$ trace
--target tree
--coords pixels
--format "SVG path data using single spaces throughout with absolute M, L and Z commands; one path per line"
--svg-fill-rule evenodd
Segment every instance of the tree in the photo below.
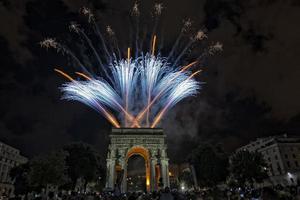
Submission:
M 68 179 L 67 177 L 66 170 L 67 168 L 65 163 L 66 153 L 62 151 L 56 151 L 58 152 L 53 152 L 47 155 L 40 156 L 36 157 L 30 161 L 29 176 L 29 184 L 33 187 L 37 189 L 44 187 L 45 187 L 49 184 L 55 186 L 61 186 L 66 183 Z
M 208 144 L 201 144 L 195 149 L 194 149 L 189 157 L 189 162 L 194 166 L 198 183 L 201 186 L 209 187 L 213 187 L 215 186 L 219 183 L 225 181 L 227 176 L 228 176 L 228 158 L 227 156 L 224 152 L 219 146 L 215 146 Z
M 71 180 L 71 185 L 73 189 L 76 185 L 77 180 L 82 179 L 86 182 L 85 183 L 84 187 L 86 188 L 87 183 L 93 181 L 99 181 L 99 179 L 103 180 L 104 171 L 100 163 L 100 157 L 98 153 L 89 145 L 81 143 L 76 143 L 65 146 L 63 149 L 67 152 L 66 163 L 67 167 L 68 165 L 68 174 Z
M 231 157 L 230 168 L 230 170 L 231 174 L 236 181 L 239 186 L 244 187 L 248 185 L 252 187 L 254 183 L 261 183 L 264 179 L 268 177 L 267 172 L 267 170 L 266 170 L 268 166 L 263 157 L 261 153 L 257 152 L 251 152 L 244 150 L 236 153 Z
M 14 167 L 10 170 L 9 175 L 13 181 L 14 189 L 14 194 L 17 195 L 22 195 L 27 194 L 30 190 L 28 182 L 28 177 L 29 165 L 30 164 L 26 163 Z

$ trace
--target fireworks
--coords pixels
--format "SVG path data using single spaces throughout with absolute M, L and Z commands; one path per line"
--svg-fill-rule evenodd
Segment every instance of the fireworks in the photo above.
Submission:
M 86 69 L 80 60 L 70 49 L 53 38 L 48 38 L 40 43 L 42 47 L 55 49 L 59 52 L 69 55 L 79 67 L 80 71 L 74 72 L 78 76 L 77 80 L 59 69 L 54 70 L 70 81 L 63 84 L 60 88 L 63 93 L 62 99 L 74 101 L 78 101 L 92 108 L 103 115 L 115 128 L 126 127 L 156 127 L 166 112 L 183 99 L 190 96 L 196 95 L 201 88 L 201 82 L 195 81 L 195 76 L 200 70 L 192 72 L 191 68 L 199 63 L 199 59 L 185 66 L 178 64 L 185 53 L 194 42 L 198 42 L 207 38 L 206 32 L 200 30 L 190 38 L 190 41 L 176 57 L 174 57 L 175 51 L 184 31 L 186 31 L 191 25 L 191 20 L 185 22 L 180 34 L 168 56 L 162 56 L 160 52 L 156 50 L 157 38 L 155 34 L 151 33 L 151 44 L 148 52 L 143 53 L 141 46 L 138 41 L 135 42 L 136 46 L 135 53 L 131 56 L 132 49 L 128 47 L 126 56 L 122 56 L 117 45 L 110 47 L 111 44 L 104 39 L 99 28 L 95 22 L 94 16 L 90 9 L 83 7 L 80 11 L 83 15 L 88 17 L 88 22 L 92 24 L 101 42 L 103 54 L 100 56 L 92 41 L 78 23 L 72 22 L 69 29 L 77 34 L 85 40 L 88 46 L 98 62 L 100 70 L 97 74 Z M 206 49 L 206 54 L 213 54 L 218 51 L 222 50 L 222 44 L 216 43 Z M 156 16 L 160 16 L 163 8 L 162 4 L 155 4 L 154 10 Z M 106 26 L 106 31 L 109 37 L 113 37 L 116 44 L 115 32 L 110 26 Z M 137 2 L 133 7 L 132 12 L 135 17 L 139 17 L 140 13 Z M 140 40 L 137 36 L 135 40 Z
M 154 9 L 155 15 L 159 16 L 160 14 L 161 16 L 162 11 L 164 7 L 163 7 L 162 3 L 157 3 L 154 5 Z

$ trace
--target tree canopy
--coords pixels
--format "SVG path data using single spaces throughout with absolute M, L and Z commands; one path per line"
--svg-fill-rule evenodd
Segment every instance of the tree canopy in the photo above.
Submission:
M 67 189 L 74 189 L 78 180 L 84 180 L 84 188 L 90 182 L 95 181 L 96 185 L 101 187 L 102 182 L 104 179 L 104 170 L 100 162 L 100 155 L 94 150 L 92 146 L 82 143 L 73 143 L 75 144 L 66 145 L 63 149 L 35 157 L 25 164 L 12 168 L 10 172 L 10 176 L 14 181 L 14 185 L 16 189 L 16 194 L 25 194 L 29 191 L 36 190 L 47 187 L 47 185 L 55 186 Z
M 267 172 L 267 168 L 268 166 L 263 157 L 261 153 L 257 152 L 250 152 L 245 150 L 235 153 L 231 158 L 230 171 L 232 175 L 232 177 L 240 186 L 244 186 L 248 185 L 253 186 L 254 183 L 261 183 L 264 179 L 268 177 Z
M 10 170 L 9 175 L 14 182 L 14 193 L 17 195 L 23 195 L 27 193 L 30 189 L 29 187 L 28 180 L 29 165 L 30 164 L 26 163 L 14 167 Z
M 215 186 L 217 184 L 226 180 L 226 178 L 228 175 L 228 157 L 220 147 L 208 144 L 202 144 L 197 147 L 197 148 L 193 150 L 189 158 L 190 163 L 194 166 L 198 183 L 200 186 L 209 187 Z
M 48 183 L 49 184 L 57 186 L 61 186 L 67 182 L 68 178 L 66 173 L 67 168 L 65 164 L 66 153 L 62 151 L 59 151 L 55 152 L 51 152 L 50 154 L 36 157 L 30 161 L 29 166 L 30 164 L 29 175 L 29 183 L 32 187 L 36 188 L 41 187 L 46 187 Z
M 94 150 L 92 146 L 86 144 L 80 143 L 74 143 L 69 145 L 68 145 L 63 148 L 65 152 L 67 152 L 66 160 L 66 164 L 68 168 L 68 176 L 70 177 L 72 185 L 75 186 L 76 182 L 79 178 L 84 180 L 86 184 L 91 181 L 96 181 L 99 177 L 103 175 L 103 169 L 100 162 L 100 155 Z

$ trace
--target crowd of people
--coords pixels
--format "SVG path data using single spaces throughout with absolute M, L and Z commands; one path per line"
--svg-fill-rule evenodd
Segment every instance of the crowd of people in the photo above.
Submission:
M 44 190 L 38 193 L 36 192 L 31 192 L 25 195 L 20 195 L 13 197 L 9 197 L 4 194 L 0 195 L 0 200 L 278 200 L 300 200 L 300 194 L 292 188 L 285 188 L 279 191 L 272 188 L 266 188 L 245 192 L 241 192 L 229 190 L 218 191 L 218 192 L 210 190 L 192 191 L 184 191 L 170 190 L 168 187 L 164 189 L 157 192 L 136 192 L 120 193 L 115 191 L 105 192 L 83 192 L 85 193 L 65 191 L 53 192 L 54 191 L 47 192 Z
M 0 195 L 0 200 L 201 200 L 204 194 L 204 193 L 200 194 L 192 192 L 179 192 L 174 190 L 172 191 L 167 187 L 163 190 L 152 192 L 134 192 L 120 193 L 115 191 L 105 192 L 88 192 L 86 193 L 61 191 L 59 192 L 47 192 L 44 190 L 38 193 L 36 192 L 31 192 L 25 195 L 20 195 L 13 197 L 9 197 L 6 195 Z

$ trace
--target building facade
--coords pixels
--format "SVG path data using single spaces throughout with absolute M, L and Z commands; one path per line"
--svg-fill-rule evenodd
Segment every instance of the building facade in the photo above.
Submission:
M 27 158 L 23 157 L 25 156 L 20 155 L 20 151 L 17 149 L 1 142 L 0 143 L 0 194 L 3 193 L 10 194 L 13 190 L 13 184 L 12 186 L 13 181 L 10 177 L 9 175 L 10 169 L 20 164 L 26 163 L 27 162 Z
M 238 151 L 247 150 L 251 152 L 256 151 L 260 152 L 263 156 L 269 167 L 268 170 L 269 180 L 264 181 L 267 184 L 277 185 L 279 184 L 284 186 L 289 185 L 296 185 L 300 180 L 300 137 L 288 137 L 286 134 L 281 136 L 275 136 L 263 138 L 259 138 L 256 140 L 238 149 Z

